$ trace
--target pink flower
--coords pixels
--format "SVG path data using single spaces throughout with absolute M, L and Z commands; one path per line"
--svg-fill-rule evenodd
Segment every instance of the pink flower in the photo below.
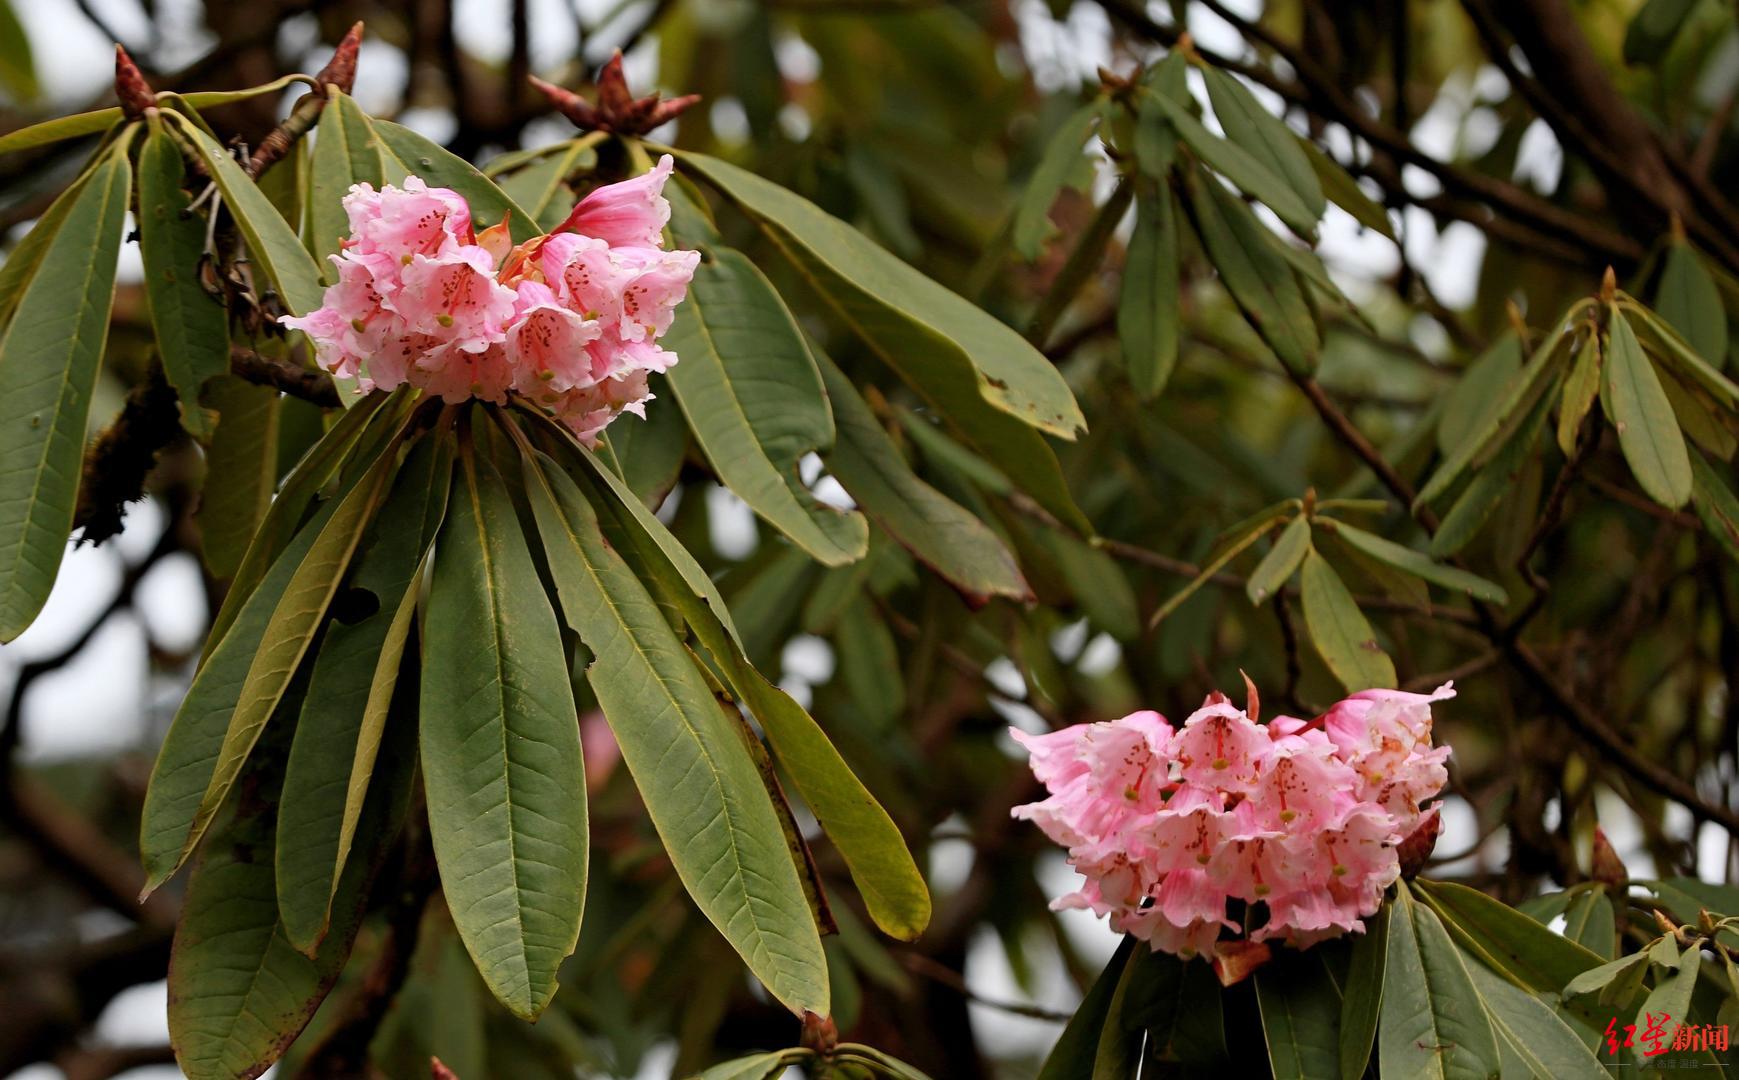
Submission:
M 1212 698 L 1187 719 L 1171 750 L 1180 764 L 1179 775 L 1187 782 L 1207 787 L 1220 787 L 1230 791 L 1247 791 L 1254 785 L 1261 762 L 1272 750 L 1272 742 L 1267 733 L 1222 696 Z
M 662 196 L 662 189 L 673 168 L 672 157 L 663 155 L 651 171 L 628 180 L 598 188 L 583 198 L 564 222 L 554 232 L 559 233 L 575 232 L 601 239 L 614 246 L 662 247 L 662 231 L 670 216 L 669 204 Z
M 536 394 L 544 385 L 558 393 L 594 384 L 603 373 L 596 371 L 593 356 L 587 347 L 603 333 L 598 323 L 560 304 L 552 290 L 544 283 L 526 281 L 518 284 L 515 313 L 505 332 L 508 361 L 518 376 L 516 386 L 521 393 Z
M 656 343 L 669 327 L 700 259 L 697 252 L 662 250 L 662 229 L 670 210 L 660 191 L 672 168 L 667 156 L 652 173 L 594 191 L 577 209 L 561 233 L 512 245 L 506 220 L 476 234 L 467 202 L 457 193 L 408 176 L 402 187 L 355 185 L 344 200 L 352 231 L 334 258 L 339 273 L 318 310 L 283 323 L 308 335 L 320 365 L 367 388 L 409 384 L 453 403 L 475 398 L 503 404 L 516 393 L 546 408 L 589 444 L 622 412 L 642 415 L 651 396 L 647 375 L 667 370 L 678 358 Z
M 1035 736 L 1014 732 L 1048 797 L 1013 810 L 1014 816 L 1031 820 L 1068 851 L 1069 861 L 1085 880 L 1077 891 L 1056 901 L 1053 907 L 1089 909 L 1123 931 L 1180 956 L 1255 948 L 1271 938 L 1299 948 L 1349 932 L 1360 932 L 1402 870 L 1397 848 L 1446 781 L 1447 747 L 1432 748 L 1430 705 L 1453 695 L 1447 686 L 1431 696 L 1372 690 L 1340 702 L 1316 722 L 1278 716 L 1264 727 L 1216 693 L 1177 731 L 1152 711 Z M 1251 942 L 1223 939 L 1241 929 L 1225 917 L 1231 897 L 1247 904 Z

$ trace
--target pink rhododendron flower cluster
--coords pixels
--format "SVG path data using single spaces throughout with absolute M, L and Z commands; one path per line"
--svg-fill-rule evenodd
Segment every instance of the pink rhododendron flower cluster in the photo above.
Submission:
M 344 199 L 352 233 L 332 259 L 339 272 L 317 311 L 281 322 L 309 334 L 321 365 L 339 375 L 358 378 L 364 389 L 410 384 L 454 402 L 475 398 L 503 404 L 515 392 L 548 408 L 588 442 L 623 410 L 643 415 L 648 373 L 666 371 L 678 358 L 657 345 L 682 300 L 699 259 L 698 252 L 661 249 L 670 207 L 660 192 L 673 167 L 668 154 L 647 174 L 594 190 L 554 232 L 513 248 L 504 222 L 477 234 L 466 201 L 453 190 L 430 187 L 413 175 L 400 187 L 356 184 Z
M 1372 689 L 1352 695 L 1312 722 L 1281 716 L 1264 725 L 1216 692 L 1177 729 L 1152 710 L 1036 736 L 1011 731 L 1030 754 L 1030 767 L 1050 793 L 1044 800 L 1015 808 L 1014 816 L 1031 820 L 1068 851 L 1070 862 L 1087 880 L 1079 891 L 1056 900 L 1052 907 L 1088 909 L 1160 950 L 1185 956 L 1212 952 L 1223 931 L 1241 934 L 1245 928 L 1228 917 L 1228 900 L 1244 900 L 1253 942 L 1276 939 L 1301 948 L 1363 927 L 1401 871 L 1396 848 L 1430 815 L 1423 807 L 1445 784 L 1448 747 L 1431 747 L 1431 703 L 1455 696 L 1450 683 L 1429 695 Z

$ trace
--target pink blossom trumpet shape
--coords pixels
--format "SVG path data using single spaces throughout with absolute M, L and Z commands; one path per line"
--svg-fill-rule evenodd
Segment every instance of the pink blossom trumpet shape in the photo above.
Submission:
M 1085 879 L 1080 889 L 1053 902 L 1053 907 L 1090 910 L 1157 949 L 1185 957 L 1217 954 L 1246 929 L 1249 943 L 1277 941 L 1301 948 L 1351 932 L 1361 932 L 1401 871 L 1396 846 L 1417 827 L 1446 781 L 1447 747 L 1431 747 L 1431 705 L 1455 696 L 1449 683 L 1429 696 L 1374 689 L 1350 696 L 1313 722 L 1282 716 L 1261 725 L 1216 692 L 1177 729 L 1152 710 L 1039 735 L 1011 730 L 1048 797 L 1012 810 L 1068 850 L 1070 863 Z M 1244 904 L 1243 925 L 1231 919 L 1233 899 Z
M 500 403 L 517 394 L 548 409 L 590 444 L 623 411 L 642 416 L 650 394 L 647 375 L 668 370 L 679 358 L 656 343 L 669 328 L 699 261 L 698 252 L 663 249 L 663 230 L 671 211 L 661 192 L 673 166 L 668 154 L 648 173 L 594 190 L 556 232 L 513 247 L 503 221 L 477 234 L 467 202 L 457 193 L 408 176 L 401 187 L 357 184 L 343 200 L 352 232 L 332 259 L 339 272 L 319 308 L 303 317 L 285 317 L 281 322 L 308 335 L 321 366 L 368 389 L 411 385 L 452 402 L 477 399 Z

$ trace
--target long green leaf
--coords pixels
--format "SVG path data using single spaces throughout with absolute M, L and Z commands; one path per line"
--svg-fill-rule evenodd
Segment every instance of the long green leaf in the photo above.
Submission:
M 1550 379 L 1560 366 L 1560 347 L 1566 340 L 1567 332 L 1561 327 L 1548 335 L 1536 349 L 1526 364 L 1510 378 L 1498 397 L 1498 404 L 1476 424 L 1469 425 L 1469 430 L 1420 491 L 1416 505 L 1431 503 L 1447 492 L 1462 475 L 1501 433 L 1519 426 L 1545 391 Z M 1565 323 L 1572 321 L 1580 308 L 1579 304 L 1563 319 Z
M 1603 888 L 1590 888 L 1580 894 L 1569 904 L 1565 913 L 1566 922 L 1563 932 L 1564 936 L 1579 943 L 1605 960 L 1612 960 L 1616 946 L 1614 910 Z
M 1456 453 L 1470 437 L 1487 432 L 1505 405 L 1505 391 L 1513 384 L 1525 361 L 1522 342 L 1514 332 L 1507 332 L 1464 368 L 1455 383 L 1444 396 L 1444 405 L 1437 428 L 1437 446 L 1445 456 Z
M 206 641 L 203 656 L 209 657 L 256 587 L 303 522 L 304 515 L 317 494 L 343 466 L 379 448 L 411 402 L 411 392 L 406 388 L 390 393 L 378 391 L 345 412 L 288 473 L 247 545 Z
M 1614 304 L 1609 315 L 1609 351 L 1604 370 L 1604 383 L 1621 449 L 1643 491 L 1662 505 L 1675 509 L 1684 506 L 1691 496 L 1692 476 L 1688 452 L 1675 414 L 1658 377 L 1624 315 Z
M 67 140 L 105 132 L 123 120 L 122 108 L 115 106 L 107 108 L 54 118 L 10 132 L 0 137 L 0 154 L 9 153 Z
M 1051 449 L 1033 428 L 1071 439 L 1086 427 L 1071 392 L 1052 364 L 1010 327 L 914 269 L 843 222 L 796 195 L 753 174 L 705 155 L 681 152 L 678 160 L 725 194 L 769 234 L 819 294 L 877 354 L 982 451 L 996 456 L 1039 503 L 1080 532 L 1092 531 L 1067 490 Z
M 979 607 L 997 595 L 1019 601 L 1031 599 L 1032 591 L 1010 551 L 988 526 L 913 473 L 854 385 L 825 354 L 816 354 L 837 429 L 835 445 L 827 457 L 830 472 L 868 515 L 909 552 L 960 591 L 969 603 Z
M 162 114 L 171 119 L 193 144 L 248 245 L 256 264 L 265 272 L 285 306 L 295 315 L 305 315 L 321 305 L 323 292 L 320 271 L 290 225 L 232 156 L 197 124 L 178 113 L 168 112 Z
M 1730 557 L 1739 562 L 1739 500 L 1718 468 L 1698 453 L 1691 456 L 1694 477 L 1693 505 L 1706 530 Z
M 1176 204 L 1168 185 L 1143 185 L 1137 190 L 1135 228 L 1128 245 L 1117 309 L 1117 329 L 1130 379 L 1140 397 L 1150 401 L 1163 391 L 1177 362 L 1179 345 L 1180 242 Z
M 1326 208 L 1326 200 L 1315 170 L 1292 130 L 1282 120 L 1265 109 L 1239 80 L 1220 68 L 1209 65 L 1202 69 L 1209 100 L 1229 140 L 1265 166 L 1297 195 L 1314 219 L 1319 219 Z
M 1621 297 L 1618 303 L 1645 350 L 1708 393 L 1714 400 L 1730 410 L 1739 410 L 1739 385 L 1717 370 L 1716 366 L 1697 353 L 1676 330 L 1653 312 L 1632 300 Z
M 1275 1080 L 1340 1080 L 1339 1030 L 1342 1000 L 1319 952 L 1284 955 L 1259 970 L 1253 979 L 1270 1063 Z
M 1315 368 L 1320 341 L 1316 325 L 1297 276 L 1277 245 L 1281 242 L 1260 223 L 1249 209 L 1210 177 L 1198 171 L 1188 185 L 1189 205 L 1197 232 L 1224 285 L 1247 320 L 1288 369 L 1308 373 Z
M 389 483 L 397 461 L 396 446 L 383 453 L 364 478 L 342 498 L 286 584 L 244 677 L 215 761 L 210 782 L 194 816 L 182 858 L 189 854 L 218 812 L 316 636 L 353 555 Z
M 600 532 L 597 513 L 572 480 L 553 461 L 540 457 L 525 461 L 527 488 L 565 616 L 593 657 L 586 672 L 677 873 L 704 914 L 721 931 L 774 996 L 797 1013 L 829 1013 L 828 973 L 815 924 L 771 799 L 743 742 L 722 714 L 694 660 L 673 633 L 652 596 Z
M 212 419 L 200 403 L 200 391 L 206 380 L 229 370 L 229 328 L 225 305 L 207 292 L 200 279 L 200 267 L 204 254 L 204 220 L 188 212 L 192 201 L 183 188 L 184 164 L 178 145 L 160 125 L 154 125 L 140 155 L 138 169 L 140 214 L 138 220 L 146 297 L 165 376 L 180 398 L 183 427 L 204 442 L 212 435 Z
M 1396 677 L 1392 662 L 1375 641 L 1374 632 L 1339 576 L 1319 554 L 1312 550 L 1304 556 L 1301 584 L 1303 611 L 1312 642 L 1328 668 L 1349 691 L 1395 686 Z
M 505 481 L 468 441 L 462 447 L 448 512 L 438 540 L 425 620 L 421 696 L 421 754 L 431 833 L 446 898 L 461 937 L 491 992 L 516 1016 L 535 1020 L 554 996 L 558 969 L 577 942 L 586 887 L 588 851 L 587 804 L 576 714 L 558 622 L 546 596 Z
M 248 793 L 226 812 L 191 875 L 169 959 L 168 1033 L 182 1071 L 193 1080 L 221 1080 L 258 1075 L 276 1060 L 307 1024 L 341 971 L 359 929 L 371 881 L 405 819 L 411 786 L 414 727 L 407 715 L 396 727 L 392 751 L 363 816 L 364 847 L 346 868 L 332 906 L 332 927 L 311 958 L 293 949 L 279 924 L 274 875 L 274 820 L 282 804 L 278 768 L 288 731 L 271 734 L 271 750 L 252 763 L 241 787 Z M 293 713 L 297 701 L 286 700 L 286 711 Z
M 1702 953 L 1701 948 L 1689 948 L 1681 952 L 1677 968 L 1669 973 L 1657 971 L 1657 982 L 1645 999 L 1638 1014 L 1638 1038 L 1633 1054 L 1640 1065 L 1652 1064 L 1645 1054 L 1649 1048 L 1640 1037 L 1643 1029 L 1643 1017 L 1662 1016 L 1667 1018 L 1662 1025 L 1668 1033 L 1678 1025 L 1690 1022 L 1693 992 L 1696 988 Z
M 272 504 L 274 485 L 279 472 L 278 454 L 282 400 L 276 389 L 251 384 L 237 377 L 221 374 L 212 380 L 200 400 L 216 414 L 206 454 L 206 474 L 196 517 L 201 533 L 201 552 L 208 570 L 219 580 L 235 576 Z
M 378 187 L 384 182 L 385 162 L 378 139 L 374 135 L 369 118 L 350 96 L 331 89 L 327 107 L 322 110 L 310 166 L 309 202 L 307 210 L 311 252 L 320 260 L 319 267 L 327 284 L 337 280 L 337 269 L 326 257 L 338 251 L 341 243 L 350 233 L 349 217 L 341 201 L 353 184 L 366 183 Z
M 1052 134 L 1017 203 L 1012 229 L 1012 243 L 1016 252 L 1029 261 L 1037 259 L 1047 239 L 1056 231 L 1049 219 L 1050 208 L 1082 158 L 1083 147 L 1095 128 L 1102 113 L 1100 102 L 1093 101 L 1075 110 Z
M 696 270 L 686 302 L 679 307 L 666 342 L 682 359 L 666 375 L 699 445 L 721 479 L 755 511 L 824 565 L 837 566 L 860 559 L 867 549 L 867 523 L 859 512 L 843 512 L 819 502 L 800 480 L 797 465 L 806 454 L 831 447 L 835 437 L 834 422 L 820 374 L 799 327 L 770 283 L 740 252 L 719 247 Z
M 1477 962 L 1465 964 L 1497 1039 L 1503 1076 L 1527 1076 L 1560 1080 L 1602 1080 L 1607 1074 L 1587 1044 L 1548 1004 Z
M 1567 459 L 1574 453 L 1578 434 L 1598 395 L 1601 379 L 1602 357 L 1599 334 L 1588 333 L 1585 337 L 1564 385 L 1560 401 L 1556 434 L 1559 447 Z
M 277 865 L 278 901 L 286 937 L 299 949 L 309 953 L 324 936 L 332 897 L 344 867 L 367 791 L 415 608 L 418 574 L 445 510 L 451 475 L 451 440 L 437 436 L 420 440 L 406 459 L 340 598 L 340 609 L 325 631 L 312 671 L 286 768 L 284 804 L 278 822 Z M 370 606 L 367 615 L 347 617 L 342 608 Z
M 36 618 L 52 587 L 73 522 L 88 415 L 108 334 L 117 261 L 129 200 L 131 172 L 122 141 L 86 180 L 52 237 L 0 341 L 0 380 L 7 390 L 0 397 L 0 643 L 12 641 Z
M 1391 240 L 1396 239 L 1387 211 L 1369 196 L 1350 173 L 1307 138 L 1298 135 L 1298 140 L 1328 200 L 1342 208 L 1360 224 Z
M 1535 401 L 1532 409 L 1508 438 L 1497 445 L 1495 454 L 1466 486 L 1443 519 L 1429 546 L 1430 556 L 1446 558 L 1458 551 L 1477 535 L 1484 523 L 1513 486 L 1531 460 L 1550 411 L 1551 395 L 1549 382 Z
M 1246 584 L 1246 594 L 1253 605 L 1259 605 L 1282 588 L 1297 570 L 1310 548 L 1311 538 L 1311 522 L 1301 513 L 1290 521 L 1251 574 Z
M 504 193 L 526 208 L 541 229 L 553 229 L 567 217 L 574 204 L 574 196 L 565 183 L 571 176 L 594 168 L 597 161 L 596 146 L 608 136 L 602 132 L 592 132 L 572 140 L 538 157 L 534 162 L 500 177 L 499 184 Z
M 1438 563 L 1425 554 L 1340 521 L 1335 521 L 1332 527 L 1336 534 L 1354 548 L 1384 563 L 1429 582 L 1497 604 L 1507 604 L 1508 596 L 1502 587 L 1472 573 Z
M 1720 368 L 1726 364 L 1729 336 L 1728 317 L 1717 286 L 1695 250 L 1686 242 L 1679 240 L 1670 245 L 1665 256 L 1656 293 L 1656 309 L 1659 315 L 1682 335 L 1691 348 L 1713 367 Z
M 50 205 L 18 243 L 11 248 L 0 268 L 0 326 L 9 321 L 19 299 L 32 280 L 65 221 L 88 184 L 91 174 L 108 160 L 108 155 L 99 155 Z
M 1367 920 L 1364 933 L 1354 940 L 1341 1006 L 1338 1048 L 1339 1080 L 1359 1080 L 1365 1074 L 1377 1033 L 1386 976 L 1389 907 L 1385 906 Z
M 1378 1045 L 1379 1067 L 1384 1076 L 1442 1080 L 1487 1080 L 1498 1073 L 1499 1059 L 1495 1037 L 1465 964 L 1435 913 L 1414 901 L 1403 884 L 1390 908 L 1386 971 Z
M 1265 204 L 1290 227 L 1303 236 L 1311 236 L 1320 213 L 1313 213 L 1305 200 L 1288 182 L 1242 147 L 1212 134 L 1180 104 L 1163 94 L 1146 91 L 1141 98 L 1143 106 L 1152 101 L 1188 146 L 1207 165 L 1249 195 Z
M 293 578 L 326 525 L 357 482 L 355 477 L 318 508 L 312 518 L 291 533 L 283 547 L 268 561 L 266 572 L 237 604 L 222 632 L 203 660 L 165 738 L 147 789 L 141 818 L 140 851 L 147 875 L 146 892 L 154 889 L 174 873 L 186 856 L 191 828 L 213 778 L 219 752 L 253 664 L 277 608 Z

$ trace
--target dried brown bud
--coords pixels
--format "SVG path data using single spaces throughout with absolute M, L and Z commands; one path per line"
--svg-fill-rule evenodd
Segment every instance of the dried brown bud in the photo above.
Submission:
M 1596 881 L 1611 887 L 1622 888 L 1628 880 L 1628 874 L 1625 866 L 1602 829 L 1596 825 L 1594 834 L 1591 861 L 1591 877 Z
M 117 43 L 115 47 L 115 87 L 118 100 L 125 114 L 132 119 L 137 119 L 156 104 L 155 93 L 146 81 L 142 73 L 123 47 Z
M 1212 968 L 1223 987 L 1231 987 L 1247 978 L 1272 958 L 1272 949 L 1265 943 L 1237 940 L 1217 943 L 1212 958 Z
M 1604 304 L 1609 304 L 1613 302 L 1617 287 L 1615 270 L 1609 265 L 1605 270 L 1602 277 L 1599 296 L 1600 302 Z
M 1252 679 L 1244 670 L 1240 668 L 1240 674 L 1245 682 L 1247 695 L 1246 714 L 1252 723 L 1259 722 L 1260 710 L 1260 698 L 1258 690 Z
M 656 93 L 638 98 L 632 97 L 625 80 L 619 49 L 600 71 L 596 85 L 596 104 L 587 101 L 574 92 L 531 76 L 528 80 L 550 101 L 553 106 L 583 131 L 601 131 L 631 135 L 644 134 L 671 120 L 700 100 L 700 95 L 686 95 L 666 101 Z
M 1397 852 L 1402 877 L 1409 880 L 1415 877 L 1424 867 L 1434 849 L 1441 827 L 1440 813 L 1434 808 L 1419 823 L 1411 834 L 1405 838 L 1397 848 Z
M 322 86 L 333 86 L 347 94 L 351 92 L 355 79 L 359 50 L 365 23 L 357 21 L 338 44 L 330 61 L 314 78 Z
M 599 130 L 599 118 L 593 106 L 571 91 L 531 75 L 528 81 L 548 98 L 552 105 L 578 127 L 584 130 Z
M 634 100 L 627 87 L 623 70 L 623 54 L 618 48 L 601 69 L 596 81 L 599 109 L 608 115 L 623 115 Z
M 825 1058 L 830 1057 L 837 1047 L 838 1041 L 837 1027 L 831 1017 L 822 1016 L 810 1011 L 805 1011 L 802 1018 L 802 1028 L 800 1045 L 815 1052 Z

